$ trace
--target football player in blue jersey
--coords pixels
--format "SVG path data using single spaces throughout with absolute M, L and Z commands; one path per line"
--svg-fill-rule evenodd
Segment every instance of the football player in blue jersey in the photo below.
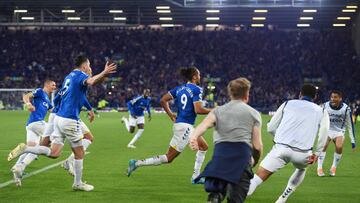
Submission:
M 52 107 L 49 97 L 52 92 L 56 90 L 56 85 L 54 81 L 50 80 L 45 80 L 43 88 L 39 88 L 27 94 L 23 95 L 23 100 L 27 108 L 31 113 L 27 122 L 26 127 L 26 145 L 31 146 L 35 146 L 39 145 L 41 137 L 45 129 L 46 122 L 44 120 L 48 110 L 50 110 Z M 17 186 L 21 186 L 21 177 L 25 169 L 31 162 L 37 158 L 37 154 L 25 153 L 20 156 L 16 163 L 11 170 L 14 176 L 15 183 Z
M 61 100 L 59 109 L 54 120 L 54 131 L 53 136 L 54 140 L 52 141 L 51 148 L 44 146 L 39 146 L 31 147 L 21 143 L 9 153 L 8 160 L 10 161 L 15 158 L 24 153 L 31 153 L 39 155 L 44 155 L 51 158 L 56 158 L 60 156 L 64 143 L 66 138 L 69 142 L 75 157 L 74 164 L 74 179 L 73 190 L 91 191 L 95 188 L 93 186 L 82 181 L 84 150 L 82 143 L 82 135 L 79 116 L 81 109 L 84 104 L 83 99 L 86 94 L 87 88 L 89 86 L 93 86 L 102 82 L 105 77 L 110 74 L 116 72 L 116 65 L 107 62 L 103 71 L 95 76 L 89 77 L 86 73 L 90 67 L 90 63 L 87 57 L 81 55 L 75 58 L 75 69 L 70 74 L 66 76 L 60 91 L 61 96 Z
M 187 82 L 171 90 L 161 98 L 161 105 L 164 109 L 171 120 L 174 124 L 173 129 L 173 136 L 170 142 L 170 146 L 166 154 L 156 156 L 142 160 L 130 160 L 127 172 L 127 175 L 130 176 L 132 172 L 138 168 L 143 166 L 158 165 L 172 162 L 185 148 L 189 141 L 189 137 L 194 128 L 193 127 L 197 114 L 207 114 L 212 110 L 203 107 L 202 98 L 203 89 L 199 86 L 201 79 L 199 70 L 194 67 L 189 68 L 184 68 L 180 70 L 181 75 L 187 80 Z M 192 178 L 192 182 L 200 173 L 201 166 L 204 161 L 206 152 L 208 148 L 206 141 L 201 137 L 199 140 L 199 149 L 196 156 L 194 171 Z M 174 100 L 177 110 L 177 116 L 172 112 L 169 106 L 169 102 Z
M 138 129 L 137 133 L 135 135 L 128 145 L 126 146 L 129 148 L 136 148 L 134 145 L 135 143 L 141 136 L 144 131 L 144 126 L 145 122 L 144 115 L 144 110 L 146 109 L 148 113 L 148 118 L 150 122 L 151 120 L 151 116 L 150 105 L 151 101 L 150 94 L 150 89 L 145 89 L 142 95 L 137 96 L 132 99 L 128 102 L 127 103 L 129 113 L 130 111 L 129 120 L 124 117 L 122 117 L 122 121 L 125 125 L 125 126 L 128 132 L 133 133 L 134 133 L 135 129 L 135 125 L 137 125 Z

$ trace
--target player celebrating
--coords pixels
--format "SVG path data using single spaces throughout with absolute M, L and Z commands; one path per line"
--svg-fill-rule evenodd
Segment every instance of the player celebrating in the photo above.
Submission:
M 288 198 L 304 180 L 307 166 L 316 160 L 316 156 L 312 152 L 313 147 L 317 132 L 319 132 L 318 145 L 317 143 L 316 154 L 319 154 L 322 150 L 326 142 L 326 135 L 329 129 L 329 116 L 326 110 L 312 102 L 316 97 L 316 87 L 310 84 L 306 84 L 302 87 L 299 100 L 291 100 L 284 103 L 280 106 L 268 124 L 267 129 L 269 133 L 274 134 L 274 146 L 261 163 L 251 182 L 248 195 L 251 195 L 260 184 L 265 181 L 274 173 L 289 163 L 292 163 L 295 168 L 295 171 L 290 178 L 287 186 L 283 193 L 275 203 L 282 203 L 286 202 Z
M 324 104 L 324 109 L 326 109 L 329 114 L 330 120 L 330 129 L 328 133 L 328 138 L 325 146 L 323 150 L 320 154 L 318 161 L 318 165 L 317 172 L 318 176 L 325 176 L 323 169 L 323 163 L 325 159 L 326 151 L 330 141 L 333 141 L 335 145 L 335 149 L 333 161 L 332 166 L 330 170 L 330 176 L 335 176 L 337 167 L 339 163 L 342 156 L 342 153 L 345 136 L 344 135 L 347 127 L 349 131 L 349 135 L 352 145 L 353 152 L 356 146 L 355 141 L 355 136 L 354 127 L 352 119 L 352 114 L 351 110 L 349 106 L 342 102 L 342 92 L 334 90 L 331 93 L 330 100 Z
M 75 60 L 75 68 L 65 79 L 61 91 L 61 101 L 60 106 L 54 121 L 54 126 L 53 141 L 50 148 L 42 146 L 29 147 L 22 143 L 18 145 L 15 149 L 11 151 L 8 157 L 9 161 L 24 153 L 30 153 L 47 156 L 51 158 L 55 158 L 59 157 L 64 144 L 65 138 L 69 141 L 70 144 L 75 157 L 74 164 L 74 179 L 73 190 L 91 191 L 95 188 L 91 185 L 87 184 L 82 181 L 84 150 L 82 143 L 82 135 L 79 120 L 79 115 L 83 104 L 83 100 L 88 86 L 92 86 L 101 82 L 107 75 L 116 72 L 116 65 L 107 62 L 104 69 L 100 74 L 90 77 L 85 73 L 90 67 L 90 63 L 87 57 L 79 55 Z
M 122 117 L 122 121 L 125 125 L 126 128 L 128 132 L 133 133 L 134 133 L 135 129 L 135 125 L 137 125 L 138 129 L 138 130 L 134 137 L 127 146 L 129 148 L 136 148 L 136 146 L 134 146 L 135 142 L 139 139 L 144 131 L 144 125 L 145 123 L 144 114 L 145 107 L 148 113 L 148 117 L 149 121 L 151 121 L 151 117 L 150 104 L 151 100 L 150 95 L 150 89 L 145 89 L 142 96 L 137 96 L 131 100 L 127 103 L 128 109 L 130 113 L 129 120 L 124 117 Z
M 43 88 L 39 88 L 30 93 L 24 95 L 23 100 L 26 105 L 27 109 L 31 112 L 30 116 L 27 122 L 26 129 L 27 133 L 26 138 L 27 142 L 27 146 L 35 146 L 39 145 L 41 137 L 44 131 L 45 127 L 45 123 L 44 119 L 48 110 L 50 110 L 52 107 L 49 97 L 56 88 L 55 82 L 50 80 L 45 80 Z M 16 186 L 21 186 L 21 176 L 26 167 L 34 160 L 37 158 L 37 155 L 29 153 L 25 153 L 20 156 L 16 163 L 11 170 L 13 173 Z
M 181 74 L 188 82 L 173 89 L 163 96 L 161 100 L 161 105 L 164 109 L 171 120 L 175 123 L 173 127 L 173 136 L 170 142 L 170 146 L 166 154 L 156 156 L 142 160 L 130 160 L 127 172 L 127 175 L 130 176 L 132 172 L 138 168 L 143 166 L 158 165 L 172 162 L 185 148 L 189 141 L 189 137 L 193 129 L 193 127 L 197 114 L 207 114 L 212 110 L 202 107 L 202 88 L 199 87 L 201 77 L 198 69 L 194 67 L 190 68 L 185 68 L 180 70 Z M 192 182 L 200 174 L 200 170 L 205 158 L 205 156 L 208 146 L 204 138 L 200 137 L 199 140 L 199 150 L 197 151 L 194 172 L 192 178 Z M 173 114 L 169 106 L 170 100 L 174 100 L 178 110 L 177 115 Z

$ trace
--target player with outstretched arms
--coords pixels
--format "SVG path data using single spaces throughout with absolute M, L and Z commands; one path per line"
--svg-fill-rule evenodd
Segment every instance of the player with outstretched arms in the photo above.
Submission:
M 82 142 L 82 134 L 80 126 L 79 116 L 83 103 L 83 99 L 86 95 L 87 87 L 101 83 L 105 77 L 109 74 L 116 72 L 116 65 L 112 64 L 106 63 L 104 70 L 100 73 L 90 78 L 86 73 L 90 67 L 90 63 L 87 57 L 81 55 L 75 58 L 75 69 L 70 74 L 66 76 L 60 91 L 61 95 L 61 100 L 59 109 L 54 120 L 54 126 L 53 141 L 50 148 L 45 146 L 41 146 L 29 147 L 22 143 L 18 145 L 15 149 L 10 152 L 8 159 L 10 161 L 15 158 L 24 153 L 31 153 L 39 155 L 44 155 L 51 158 L 56 158 L 60 156 L 65 140 L 66 138 L 69 142 L 74 154 L 74 183 L 72 187 L 75 190 L 90 191 L 94 189 L 94 187 L 82 181 L 83 166 L 84 150 Z
M 330 101 L 326 102 L 322 107 L 328 112 L 330 120 L 330 129 L 328 133 L 328 137 L 327 141 L 323 150 L 320 154 L 318 159 L 318 163 L 317 172 L 318 176 L 325 176 L 323 169 L 323 161 L 324 163 L 327 148 L 331 141 L 333 141 L 335 145 L 335 149 L 333 161 L 330 171 L 330 176 L 335 176 L 337 167 L 339 163 L 342 156 L 343 146 L 345 138 L 345 134 L 346 128 L 348 128 L 350 140 L 351 142 L 353 151 L 355 151 L 356 146 L 355 141 L 355 135 L 354 126 L 352 118 L 352 113 L 350 107 L 342 101 L 342 97 L 343 97 L 341 92 L 336 90 L 332 90 L 330 97 Z
M 151 101 L 150 94 L 150 89 L 145 89 L 143 93 L 143 95 L 139 95 L 127 102 L 128 109 L 130 113 L 129 118 L 129 119 L 122 117 L 122 121 L 124 124 L 128 132 L 132 133 L 135 131 L 135 127 L 137 124 L 138 129 L 137 133 L 135 135 L 128 145 L 126 146 L 129 148 L 136 148 L 135 143 L 141 136 L 144 131 L 145 121 L 144 114 L 144 110 L 146 109 L 148 113 L 148 118 L 150 122 L 151 120 L 151 114 L 150 105 Z
M 202 88 L 198 86 L 201 80 L 200 73 L 198 69 L 194 67 L 184 68 L 180 70 L 181 74 L 188 82 L 171 90 L 163 96 L 160 103 L 173 123 L 174 121 L 173 130 L 173 136 L 170 142 L 170 146 L 166 154 L 156 156 L 142 160 L 130 160 L 128 170 L 127 172 L 128 176 L 139 167 L 164 164 L 167 163 L 171 163 L 186 147 L 189 141 L 189 137 L 194 128 L 193 125 L 194 125 L 197 114 L 207 114 L 212 110 L 203 107 L 202 100 Z M 205 156 L 208 146 L 204 138 L 200 137 L 199 140 L 199 150 L 197 151 L 193 175 L 192 176 L 192 182 L 200 174 L 200 170 L 205 158 Z M 177 116 L 172 112 L 169 106 L 169 102 L 173 100 L 178 109 Z
M 43 88 L 39 88 L 23 96 L 23 100 L 27 108 L 31 113 L 27 122 L 26 127 L 26 133 L 27 131 L 26 140 L 26 146 L 35 146 L 39 145 L 41 137 L 44 132 L 46 123 L 44 119 L 48 110 L 53 109 L 49 97 L 52 92 L 56 90 L 56 86 L 55 82 L 50 80 L 45 80 Z M 21 178 L 24 170 L 31 162 L 37 158 L 37 154 L 23 153 L 18 159 L 16 163 L 11 170 L 13 174 L 16 186 L 21 186 Z
M 252 179 L 248 193 L 250 196 L 260 184 L 265 181 L 274 173 L 289 163 L 295 167 L 295 171 L 290 178 L 284 191 L 275 203 L 285 203 L 289 197 L 304 180 L 306 172 L 306 168 L 316 160 L 316 156 L 322 151 L 326 142 L 327 133 L 329 129 L 329 116 L 326 110 L 325 110 L 313 102 L 316 97 L 317 89 L 314 85 L 306 84 L 301 88 L 300 99 L 289 100 L 280 106 L 268 124 L 267 131 L 274 135 L 274 145 L 270 152 L 265 157 L 262 161 L 256 173 Z M 312 150 L 316 137 L 318 132 L 318 142 L 314 155 Z

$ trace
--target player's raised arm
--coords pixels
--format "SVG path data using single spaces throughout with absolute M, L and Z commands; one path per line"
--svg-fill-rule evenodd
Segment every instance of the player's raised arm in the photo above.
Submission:
M 30 112 L 35 111 L 35 105 L 34 107 L 32 103 L 31 102 L 31 101 L 34 97 L 34 96 L 33 92 L 29 92 L 31 93 L 24 94 L 23 97 L 23 101 L 26 105 L 27 108 Z
M 353 151 L 355 151 L 356 146 L 355 137 L 355 131 L 353 122 L 352 117 L 352 113 L 350 107 L 347 108 L 349 108 L 346 112 L 346 124 L 349 131 L 349 135 L 351 142 Z
M 176 119 L 176 115 L 172 112 L 169 105 L 169 101 L 173 100 L 173 96 L 169 93 L 166 93 L 161 99 L 160 104 L 170 118 L 174 123 Z
M 282 119 L 284 109 L 286 105 L 286 102 L 284 103 L 278 108 L 276 112 L 273 116 L 270 121 L 267 125 L 267 130 L 270 134 L 275 135 L 277 129 L 280 124 L 280 123 Z
M 87 85 L 92 86 L 97 84 L 101 82 L 108 74 L 115 73 L 117 68 L 116 64 L 112 63 L 110 65 L 107 61 L 103 71 L 100 73 L 94 76 L 87 79 L 86 82 Z
M 199 150 L 198 142 L 198 138 L 202 136 L 203 136 L 207 129 L 208 129 L 214 126 L 216 122 L 216 118 L 215 114 L 211 111 L 206 117 L 194 130 L 190 137 L 190 148 L 193 150 Z

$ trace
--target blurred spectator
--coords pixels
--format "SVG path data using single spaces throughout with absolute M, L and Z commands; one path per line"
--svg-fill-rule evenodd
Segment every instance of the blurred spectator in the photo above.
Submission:
M 118 70 L 106 84 L 92 88 L 89 92 L 89 98 L 92 105 L 97 106 L 98 101 L 103 100 L 109 101 L 109 106 L 114 107 L 126 106 L 126 100 L 135 94 L 139 93 L 145 88 L 152 89 L 153 106 L 158 106 L 159 97 L 181 82 L 177 71 L 179 67 L 195 65 L 201 70 L 203 78 L 207 76 L 221 78 L 220 82 L 215 83 L 214 97 L 219 105 L 227 102 L 226 85 L 229 80 L 242 76 L 249 78 L 253 82 L 250 104 L 261 111 L 275 110 L 284 100 L 291 99 L 298 96 L 299 88 L 305 79 L 312 81 L 317 80 L 323 93 L 322 100 L 327 99 L 329 90 L 335 88 L 343 91 L 347 99 L 352 101 L 359 97 L 360 83 L 355 82 L 360 78 L 359 63 L 351 39 L 351 32 L 347 30 L 309 31 L 281 31 L 259 30 L 234 31 L 230 30 L 214 31 L 162 30 L 164 31 L 146 29 L 140 30 L 123 30 L 111 29 L 101 30 L 93 28 L 79 30 L 75 29 L 25 30 L 12 31 L 4 29 L 0 31 L 0 88 L 32 88 L 39 87 L 45 78 L 51 78 L 61 85 L 63 77 L 73 69 L 72 60 L 76 55 L 83 53 L 90 57 L 93 72 L 97 73 L 102 70 L 106 60 L 121 54 L 125 61 Z M 202 83 L 205 91 L 204 98 L 207 94 L 206 84 Z

